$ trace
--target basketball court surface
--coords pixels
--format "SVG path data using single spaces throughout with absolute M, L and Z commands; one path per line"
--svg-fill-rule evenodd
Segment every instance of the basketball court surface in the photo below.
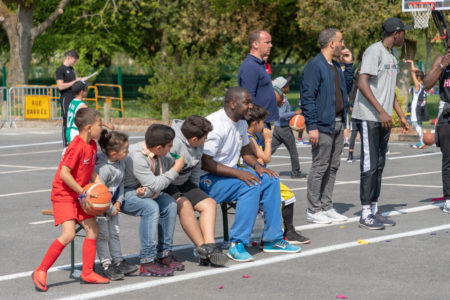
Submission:
M 392 216 L 398 225 L 381 231 L 373 231 L 357 228 L 360 212 L 359 189 L 359 161 L 346 163 L 348 151 L 344 150 L 334 192 L 334 203 L 336 210 L 351 218 L 348 222 L 329 225 L 307 224 L 306 219 L 306 180 L 290 179 L 290 163 L 287 151 L 281 148 L 274 154 L 270 167 L 280 173 L 280 179 L 296 193 L 294 223 L 301 232 L 312 240 L 311 244 L 302 246 L 302 252 L 297 254 L 265 254 L 255 247 L 248 250 L 255 258 L 255 262 L 243 263 L 230 262 L 223 268 L 200 267 L 194 255 L 192 245 L 178 223 L 174 236 L 175 254 L 186 266 L 186 270 L 166 278 L 131 277 L 105 285 L 81 285 L 78 279 L 69 278 L 70 246 L 66 248 L 48 274 L 48 293 L 36 292 L 30 276 L 33 269 L 37 267 L 49 245 L 60 233 L 60 228 L 54 227 L 52 217 L 41 215 L 41 210 L 51 208 L 50 195 L 51 184 L 58 165 L 62 149 L 59 130 L 2 129 L 0 133 L 0 200 L 3 207 L 0 222 L 0 299 L 145 299 L 334 299 L 338 296 L 345 296 L 349 299 L 448 299 L 449 293 L 450 215 L 441 211 L 442 201 L 432 202 L 432 198 L 442 196 L 441 166 L 441 152 L 434 146 L 419 150 L 413 149 L 406 143 L 390 143 L 390 151 L 384 172 L 379 210 Z M 120 214 L 122 252 L 132 262 L 138 264 L 138 218 Z M 308 173 L 311 159 L 310 147 L 300 147 L 299 152 L 302 171 Z M 75 238 L 76 268 L 80 268 L 84 230 Z M 218 207 L 216 237 L 219 243 L 223 238 L 221 213 Z M 130 133 L 131 144 L 143 139 L 143 133 Z M 355 159 L 359 158 L 359 142 L 355 148 Z

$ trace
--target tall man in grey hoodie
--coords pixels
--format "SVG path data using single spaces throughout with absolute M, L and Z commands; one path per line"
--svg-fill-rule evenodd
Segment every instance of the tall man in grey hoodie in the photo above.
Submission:
M 211 123 L 204 117 L 194 115 L 187 118 L 184 122 L 181 120 L 173 120 L 172 127 L 176 134 L 171 152 L 178 155 L 183 155 L 186 163 L 173 183 L 165 191 L 172 196 L 176 200 L 178 208 L 178 213 L 182 227 L 193 243 L 197 246 L 196 251 L 200 259 L 200 264 L 205 265 L 222 266 L 228 261 L 228 257 L 222 253 L 221 247 L 215 244 L 214 232 L 215 228 L 216 206 L 215 200 L 207 195 L 204 191 L 199 188 L 199 182 L 201 167 L 201 160 L 203 152 L 203 147 L 209 132 L 213 129 Z M 195 215 L 194 210 L 200 212 L 199 223 L 198 223 Z

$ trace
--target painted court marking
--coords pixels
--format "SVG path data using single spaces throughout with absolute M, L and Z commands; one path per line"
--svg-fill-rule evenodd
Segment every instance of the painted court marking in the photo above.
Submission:
M 112 288 L 108 288 L 104 290 L 59 298 L 64 300 L 81 299 L 91 299 L 120 294 L 178 282 L 190 280 L 209 276 L 231 272 L 244 269 L 248 269 L 286 261 L 311 256 L 332 252 L 340 250 L 363 246 L 371 246 L 358 243 L 357 241 L 350 242 L 321 247 L 294 254 L 286 254 L 259 260 L 255 262 L 235 264 L 228 267 L 213 269 L 197 272 L 161 279 L 125 285 L 120 287 Z M 371 238 L 364 239 L 367 243 L 374 244 L 388 240 L 392 240 L 407 237 L 415 236 L 433 232 L 445 230 L 450 228 L 450 224 L 431 227 L 394 234 L 387 235 Z

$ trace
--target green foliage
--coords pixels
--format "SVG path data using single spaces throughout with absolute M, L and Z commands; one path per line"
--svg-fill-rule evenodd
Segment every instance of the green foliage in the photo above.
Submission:
M 153 71 L 153 77 L 149 79 L 149 85 L 138 90 L 145 96 L 141 100 L 146 101 L 152 110 L 156 112 L 160 115 L 162 103 L 169 102 L 170 118 L 185 118 L 193 114 L 196 114 L 204 116 L 220 108 L 223 104 L 222 97 L 230 81 L 220 81 L 220 70 L 215 59 L 206 55 L 201 56 L 197 54 L 188 55 L 185 51 L 182 57 L 182 63 L 178 64 L 173 56 L 168 56 L 165 60 L 159 55 L 151 61 L 151 68 Z
M 395 92 L 397 96 L 397 100 L 401 108 L 406 107 L 407 107 L 408 100 L 403 97 L 404 96 L 400 96 L 399 89 L 397 86 L 395 89 Z M 395 110 L 393 110 L 392 117 L 394 127 L 400 127 L 400 120 Z M 406 116 L 407 111 L 403 111 L 404 115 Z

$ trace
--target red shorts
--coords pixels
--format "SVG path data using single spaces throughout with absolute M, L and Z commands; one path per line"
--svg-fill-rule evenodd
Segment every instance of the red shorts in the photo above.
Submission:
M 74 220 L 78 223 L 83 220 L 95 217 L 94 216 L 87 214 L 80 205 L 79 201 L 71 202 L 60 202 L 52 201 L 53 210 L 55 226 L 57 226 L 69 220 Z

